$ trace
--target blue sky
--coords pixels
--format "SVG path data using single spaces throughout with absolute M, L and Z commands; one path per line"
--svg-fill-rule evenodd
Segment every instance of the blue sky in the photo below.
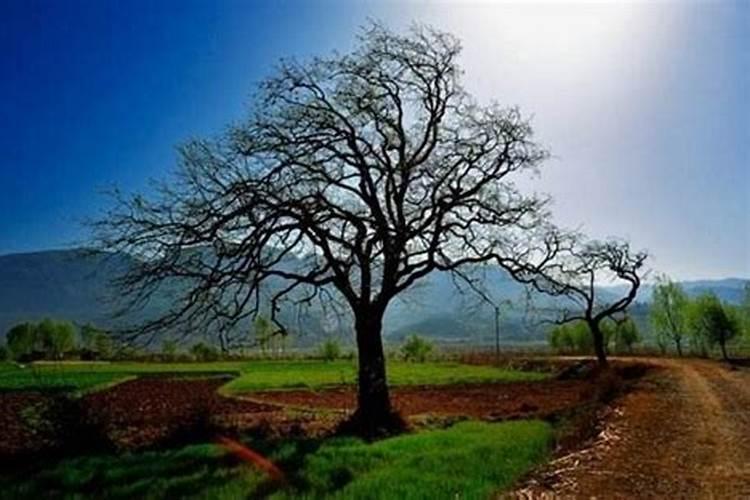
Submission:
M 652 267 L 681 279 L 750 275 L 750 8 L 748 2 L 566 3 L 417 2 L 402 4 L 381 2 L 193 1 L 57 1 L 13 0 L 5 2 L 0 24 L 2 76 L 0 80 L 0 149 L 0 254 L 74 245 L 86 239 L 80 220 L 95 215 L 108 201 L 99 191 L 115 184 L 126 190 L 146 190 L 148 178 L 163 178 L 174 166 L 174 146 L 191 137 L 216 135 L 229 123 L 242 117 L 256 81 L 268 74 L 279 57 L 312 55 L 350 48 L 358 27 L 371 17 L 400 29 L 417 20 L 453 32 L 464 41 L 465 84 L 479 99 L 517 105 L 532 117 L 538 137 L 555 155 L 528 188 L 552 193 L 557 222 L 582 229 L 596 237 L 624 235 L 653 254 Z

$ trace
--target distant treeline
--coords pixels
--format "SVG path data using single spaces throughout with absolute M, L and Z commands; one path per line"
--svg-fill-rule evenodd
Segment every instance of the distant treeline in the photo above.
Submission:
M 680 284 L 661 277 L 653 288 L 652 301 L 648 306 L 637 304 L 628 316 L 604 322 L 603 326 L 608 352 L 616 354 L 628 354 L 646 346 L 666 354 L 708 356 L 716 349 L 725 358 L 744 341 L 750 344 L 750 285 L 745 286 L 743 300 L 738 304 L 728 303 L 709 291 L 692 298 Z M 237 346 L 222 349 L 209 342 L 163 339 L 160 345 L 144 350 L 120 343 L 107 331 L 89 323 L 78 326 L 69 321 L 46 318 L 38 322 L 18 323 L 7 331 L 5 345 L 0 347 L 0 358 L 20 361 L 77 359 L 90 360 L 159 358 L 164 360 L 183 361 L 193 360 L 210 361 L 225 358 L 251 356 L 269 357 L 289 355 L 293 338 L 279 333 L 269 320 L 260 315 L 245 333 L 246 340 Z M 592 337 L 586 325 L 580 321 L 551 327 L 547 336 L 550 347 L 561 354 L 590 354 L 593 350 Z M 418 351 L 416 355 L 408 349 L 394 354 L 409 359 L 423 359 L 432 346 L 424 337 L 433 337 L 435 332 L 423 329 L 424 336 L 404 336 L 398 340 Z M 321 335 L 317 340 L 317 350 L 314 354 L 326 359 L 344 356 L 339 338 Z
M 70 321 L 58 320 L 48 318 L 38 322 L 26 322 L 15 325 L 6 333 L 6 345 L 0 349 L 0 356 L 20 361 L 47 360 L 63 360 L 73 355 L 80 359 L 91 360 L 111 357 L 113 350 L 113 341 L 107 333 L 90 324 L 86 324 L 78 328 Z
M 680 284 L 662 276 L 653 288 L 652 301 L 648 308 L 644 317 L 625 317 L 603 323 L 608 351 L 619 354 L 632 353 L 636 345 L 648 340 L 663 354 L 689 355 L 708 357 L 717 348 L 724 359 L 728 359 L 731 347 L 742 342 L 750 342 L 750 284 L 745 286 L 743 300 L 737 305 L 722 300 L 711 291 L 691 298 Z M 586 325 L 580 321 L 555 326 L 548 331 L 549 345 L 558 352 L 568 354 L 590 354 L 593 349 L 592 338 Z
M 39 322 L 25 322 L 15 325 L 7 332 L 5 345 L 0 346 L 0 360 L 11 360 L 19 362 L 75 360 L 130 360 L 153 361 L 197 361 L 208 362 L 228 359 L 284 357 L 301 354 L 288 351 L 290 339 L 278 331 L 269 320 L 259 315 L 247 333 L 247 342 L 241 346 L 225 350 L 204 341 L 189 343 L 186 338 L 180 341 L 170 338 L 164 339 L 161 345 L 146 351 L 130 345 L 119 343 L 112 334 L 89 323 L 79 327 L 70 321 L 47 318 Z M 413 332 L 389 355 L 408 361 L 423 362 L 429 359 L 434 349 L 433 342 Z M 303 356 L 318 358 L 330 361 L 342 358 L 351 358 L 355 355 L 350 351 L 345 352 L 341 343 L 337 338 L 329 337 L 320 341 L 315 349 L 307 351 Z

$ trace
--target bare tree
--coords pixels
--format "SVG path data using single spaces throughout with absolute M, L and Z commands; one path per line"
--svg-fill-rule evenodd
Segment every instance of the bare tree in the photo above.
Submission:
M 564 298 L 566 303 L 562 307 L 560 315 L 554 322 L 560 324 L 582 320 L 588 327 L 592 335 L 594 348 L 598 361 L 602 365 L 607 365 L 606 340 L 601 324 L 608 319 L 616 320 L 623 319 L 627 309 L 635 299 L 642 280 L 643 268 L 648 253 L 642 251 L 633 252 L 627 242 L 617 240 L 580 242 L 576 235 L 561 235 L 556 238 L 554 255 L 545 265 L 542 272 L 534 272 L 521 266 L 514 269 L 511 264 L 511 274 L 521 281 L 531 284 L 535 289 L 548 295 Z M 608 284 L 621 284 L 624 288 L 603 290 L 601 286 Z
M 365 434 L 377 434 L 393 422 L 381 334 L 383 315 L 393 298 L 435 270 L 452 271 L 464 266 L 495 262 L 532 272 L 547 256 L 531 243 L 544 231 L 546 197 L 521 195 L 511 180 L 521 172 L 535 171 L 548 154 L 532 140 L 532 129 L 517 109 L 478 105 L 462 88 L 457 60 L 461 45 L 452 35 L 417 26 L 404 36 L 374 24 L 363 31 L 354 52 L 301 63 L 291 60 L 281 62 L 276 74 L 261 84 L 248 118 L 215 141 L 195 140 L 180 148 L 180 166 L 176 179 L 161 185 L 155 199 L 118 195 L 118 205 L 97 225 L 99 246 L 132 254 L 139 263 L 119 281 L 135 307 L 146 302 L 159 288 L 168 287 L 174 298 L 174 308 L 159 318 L 139 326 L 136 333 L 142 335 L 179 324 L 226 329 L 270 304 L 270 318 L 284 332 L 279 313 L 283 304 L 305 304 L 324 295 L 348 306 L 354 319 L 359 360 L 358 409 L 353 419 Z

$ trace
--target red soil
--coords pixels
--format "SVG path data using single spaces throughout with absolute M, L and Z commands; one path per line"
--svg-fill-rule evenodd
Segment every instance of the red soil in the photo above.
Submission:
M 21 453 L 32 453 L 57 444 L 56 429 L 51 414 L 57 405 L 56 399 L 48 394 L 29 391 L 27 392 L 10 392 L 0 393 L 0 457 L 11 456 Z
M 300 390 L 256 392 L 240 398 L 223 397 L 217 391 L 226 378 L 205 378 L 201 379 L 146 377 L 125 382 L 76 400 L 35 392 L 18 392 L 0 393 L 0 458 L 7 458 L 20 453 L 34 453 L 53 448 L 84 447 L 104 447 L 119 450 L 130 450 L 208 438 L 217 435 L 235 435 L 239 432 L 256 432 L 267 436 L 318 435 L 332 430 L 355 407 L 356 395 L 353 387 L 341 387 L 318 391 Z M 536 382 L 397 387 L 392 389 L 394 405 L 401 414 L 415 422 L 425 419 L 452 419 L 466 417 L 493 420 L 552 416 L 598 398 L 601 381 L 588 376 L 583 380 L 549 380 Z
M 636 382 L 631 390 L 602 411 L 599 433 L 595 438 L 560 456 L 532 475 L 525 484 L 512 494 L 510 498 L 576 498 L 731 499 L 750 498 L 750 370 L 732 369 L 721 363 L 706 360 L 657 358 L 643 361 L 659 368 Z
M 548 416 L 574 407 L 591 399 L 595 391 L 593 382 L 577 380 L 551 380 L 534 382 L 395 387 L 391 392 L 396 409 L 406 416 L 413 416 L 429 414 L 443 416 L 463 416 L 491 420 Z M 321 391 L 302 390 L 280 391 L 265 391 L 252 394 L 253 401 L 297 407 L 302 407 L 350 410 L 356 406 L 356 394 L 353 388 L 335 388 Z
M 218 395 L 217 390 L 227 379 L 185 379 L 143 378 L 122 383 L 108 390 L 97 392 L 86 396 L 82 403 L 83 418 L 110 442 L 115 448 L 124 449 L 141 448 L 171 439 L 180 434 L 195 434 L 215 429 L 217 425 L 226 425 L 231 423 L 233 427 L 250 427 L 279 409 L 271 405 L 231 399 Z

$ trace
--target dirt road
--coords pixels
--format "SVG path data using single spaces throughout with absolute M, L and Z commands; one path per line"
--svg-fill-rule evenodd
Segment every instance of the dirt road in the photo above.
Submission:
M 639 381 L 635 389 L 615 403 L 605 420 L 603 430 L 591 445 L 554 461 L 513 496 L 520 498 L 750 498 L 750 370 L 733 371 L 724 365 L 712 361 L 655 359 L 649 361 L 664 368 Z

